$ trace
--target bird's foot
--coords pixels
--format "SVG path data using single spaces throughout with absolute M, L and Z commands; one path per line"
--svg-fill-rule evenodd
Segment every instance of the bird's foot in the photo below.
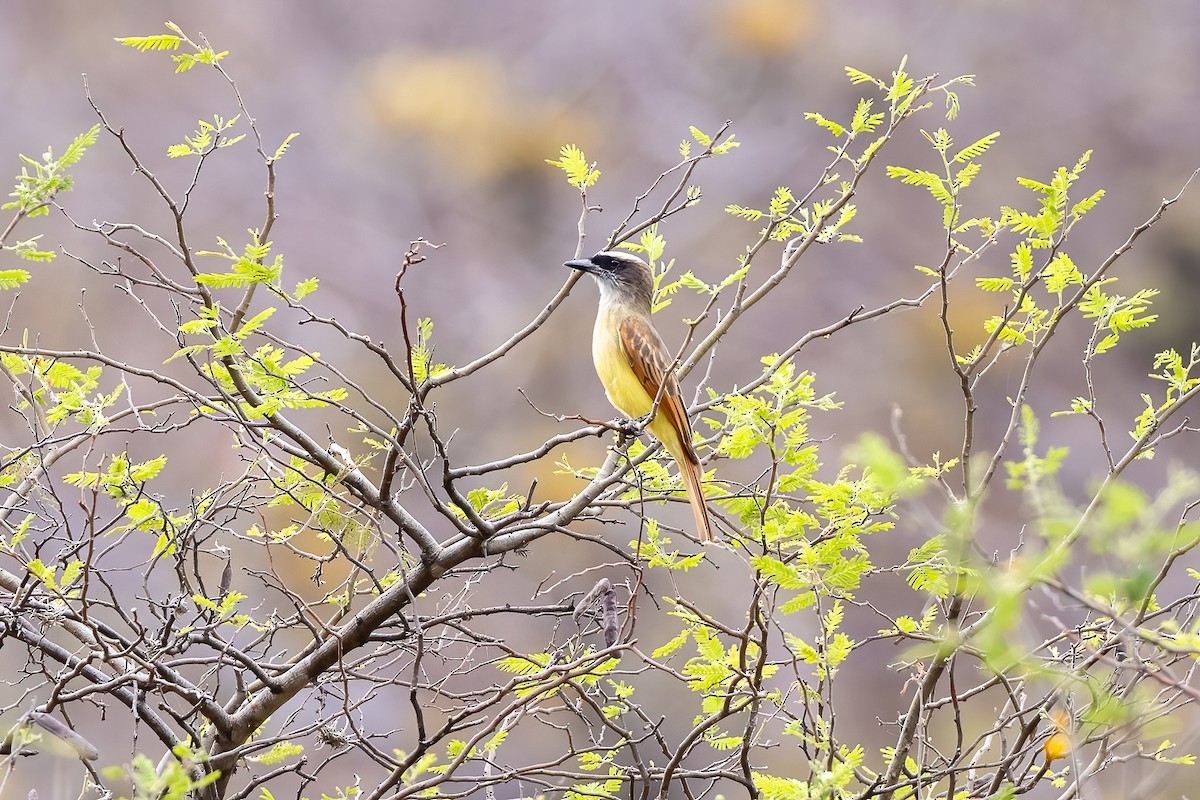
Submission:
M 627 446 L 637 439 L 644 427 L 645 420 L 641 420 L 623 419 L 614 425 L 617 435 L 617 442 L 618 446 L 623 447 Z

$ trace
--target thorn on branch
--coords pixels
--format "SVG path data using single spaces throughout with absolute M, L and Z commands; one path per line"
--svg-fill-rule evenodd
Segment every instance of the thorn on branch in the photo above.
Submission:
M 528 512 L 531 506 L 534 494 L 538 484 L 538 480 L 536 475 L 532 480 L 529 488 L 526 493 L 526 499 L 522 507 L 522 511 Z

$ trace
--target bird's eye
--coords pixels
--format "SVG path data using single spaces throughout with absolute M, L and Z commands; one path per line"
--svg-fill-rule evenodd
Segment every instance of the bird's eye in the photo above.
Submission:
M 612 269 L 616 264 L 616 259 L 611 256 L 601 254 L 597 254 L 591 259 L 594 264 L 605 269 Z

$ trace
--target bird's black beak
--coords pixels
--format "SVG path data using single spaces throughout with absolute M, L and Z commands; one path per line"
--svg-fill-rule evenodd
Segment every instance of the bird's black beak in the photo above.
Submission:
M 564 266 L 585 272 L 594 272 L 597 266 L 589 259 L 576 259 L 564 262 Z

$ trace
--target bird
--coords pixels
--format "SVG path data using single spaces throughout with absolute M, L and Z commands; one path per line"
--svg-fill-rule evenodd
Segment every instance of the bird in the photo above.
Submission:
M 673 359 L 652 322 L 651 311 L 654 283 L 652 267 L 629 251 L 601 251 L 592 257 L 567 261 L 563 265 L 591 275 L 599 286 L 600 301 L 592 338 L 592 352 L 595 368 L 609 401 L 618 411 L 632 419 L 644 417 L 657 407 L 656 413 L 645 427 L 661 442 L 678 466 L 694 516 L 699 538 L 703 545 L 713 541 L 712 525 L 701 486 L 702 468 L 692 441 L 692 429 L 678 384 L 671 369 Z
M 1048 765 L 1055 760 L 1065 758 L 1072 752 L 1072 744 L 1070 734 L 1070 715 L 1061 709 L 1055 709 L 1050 716 L 1050 725 L 1052 733 L 1043 744 L 1043 751 Z

